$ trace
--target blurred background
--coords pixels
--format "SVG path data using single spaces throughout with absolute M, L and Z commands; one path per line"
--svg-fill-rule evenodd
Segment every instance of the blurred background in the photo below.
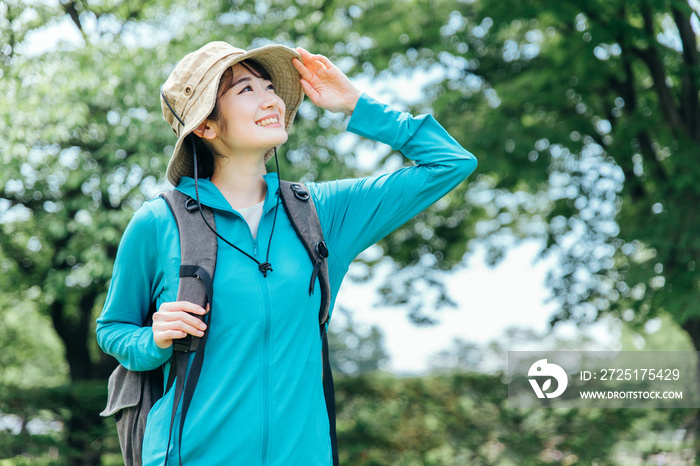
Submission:
M 431 114 L 480 161 L 477 171 L 459 187 L 354 262 L 333 315 L 332 352 L 337 381 L 338 432 L 342 465 L 695 464 L 700 454 L 700 413 L 695 409 L 508 409 L 503 377 L 508 350 L 700 350 L 700 118 L 700 2 L 696 0 L 521 0 L 513 3 L 479 0 L 2 0 L 0 8 L 0 465 L 121 465 L 114 420 L 98 418 L 106 399 L 106 380 L 116 362 L 99 351 L 93 327 L 104 301 L 119 239 L 134 210 L 169 186 L 163 174 L 175 140 L 161 113 L 157 92 L 179 58 L 209 41 L 222 39 L 245 49 L 278 42 L 328 56 L 366 92 L 405 111 Z M 307 101 L 302 105 L 288 143 L 281 149 L 281 178 L 306 181 L 370 175 L 395 170 L 407 162 L 390 148 L 344 133 L 347 117 L 321 112 Z

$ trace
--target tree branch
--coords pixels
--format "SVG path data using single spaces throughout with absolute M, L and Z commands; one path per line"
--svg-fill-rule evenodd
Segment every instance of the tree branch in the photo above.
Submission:
M 616 79 L 612 74 L 610 79 L 612 88 L 617 91 L 622 98 L 626 107 L 630 114 L 634 113 L 637 107 L 637 93 L 635 87 L 635 79 L 632 67 L 632 61 L 630 55 L 632 47 L 630 47 L 625 36 L 619 31 L 615 39 L 621 49 L 621 59 L 624 75 L 624 79 Z M 632 165 L 632 156 L 624 158 L 626 160 L 618 160 L 618 164 L 622 169 L 626 179 L 625 183 L 629 188 L 629 193 L 633 201 L 637 201 L 643 198 L 646 194 L 646 189 L 644 185 L 634 173 Z M 624 4 L 619 14 L 619 18 L 624 18 L 625 14 Z M 615 122 L 612 117 L 610 122 Z
M 652 78 L 653 86 L 658 98 L 661 110 L 672 133 L 677 134 L 679 128 L 685 128 L 685 124 L 675 103 L 673 97 L 666 84 L 666 76 L 662 61 L 659 56 L 658 51 L 653 44 L 653 40 L 649 40 L 650 45 L 646 49 L 641 49 L 633 47 L 632 50 L 646 65 Z M 644 21 L 644 28 L 648 36 L 653 39 L 654 35 L 653 30 L 653 20 L 652 13 L 649 6 L 642 7 L 642 14 Z
M 690 14 L 686 15 L 677 8 L 671 7 L 673 17 L 678 29 L 683 49 L 683 57 L 685 66 L 682 70 L 682 88 L 681 111 L 691 136 L 695 141 L 700 142 L 700 104 L 698 92 L 698 87 L 700 80 L 700 60 L 698 56 L 697 45 L 697 40 L 690 21 Z
M 66 3 L 61 2 L 62 6 L 73 22 L 83 37 L 84 41 L 86 38 L 86 36 L 81 23 L 78 10 L 77 11 L 76 5 L 74 1 L 71 1 Z
M 10 45 L 10 51 L 8 56 L 7 54 L 7 58 L 10 59 L 13 57 L 16 45 L 16 38 L 14 33 L 14 29 L 11 25 L 8 29 L 9 33 L 8 45 Z M 16 18 L 13 14 L 14 12 L 11 6 L 7 3 L 6 10 L 6 17 L 10 26 Z
M 667 172 L 662 163 L 659 161 L 653 148 L 653 140 L 646 131 L 639 131 L 637 134 L 637 138 L 639 142 L 640 148 L 645 161 L 648 162 L 648 166 L 653 167 L 653 177 L 662 183 L 669 183 Z

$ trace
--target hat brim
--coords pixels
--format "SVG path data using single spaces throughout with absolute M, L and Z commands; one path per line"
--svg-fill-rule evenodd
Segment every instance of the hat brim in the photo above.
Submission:
M 300 76 L 293 64 L 291 59 L 296 58 L 303 62 L 301 55 L 294 50 L 283 45 L 273 44 L 250 50 L 243 53 L 235 53 L 224 57 L 214 65 L 217 69 L 208 82 L 200 84 L 205 86 L 202 92 L 186 106 L 183 112 L 184 127 L 179 133 L 177 142 L 167 168 L 166 175 L 172 185 L 177 186 L 182 176 L 194 176 L 194 165 L 191 147 L 185 143 L 186 137 L 194 131 L 211 113 L 215 105 L 220 81 L 224 71 L 237 63 L 249 59 L 255 60 L 268 72 L 275 87 L 276 94 L 284 101 L 286 109 L 285 116 L 285 128 L 288 133 L 304 96 L 303 89 L 299 80 Z M 267 162 L 273 154 L 273 147 L 265 153 L 264 161 Z

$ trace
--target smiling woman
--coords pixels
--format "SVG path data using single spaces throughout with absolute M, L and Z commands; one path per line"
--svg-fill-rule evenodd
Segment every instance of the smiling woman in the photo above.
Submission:
M 188 336 L 206 336 L 206 357 L 202 347 L 184 359 L 190 373 L 200 370 L 194 394 L 181 400 L 176 383 L 161 391 L 148 415 L 143 439 L 130 439 L 138 457 L 126 464 L 166 464 L 325 465 L 338 464 L 332 391 L 326 383 L 329 371 L 321 355 L 327 353 L 325 317 L 319 329 L 319 308 L 332 311 L 340 285 L 355 257 L 461 183 L 476 167 L 476 158 L 458 144 L 430 115 L 416 116 L 398 112 L 358 91 L 347 77 L 325 57 L 276 44 L 247 51 L 216 41 L 182 58 L 161 90 L 163 116 L 179 139 L 167 168 L 167 177 L 185 199 L 186 210 L 206 209 L 214 221 L 207 227 L 220 238 L 214 253 L 216 264 L 212 295 L 203 306 L 179 299 L 178 287 L 190 276 L 180 274 L 181 259 L 179 228 L 163 197 L 146 203 L 133 217 L 121 241 L 108 296 L 96 329 L 100 347 L 131 371 L 161 370 L 167 380 L 178 360 L 173 351 Z M 313 228 L 299 222 L 286 200 L 276 173 L 266 173 L 265 164 L 285 142 L 304 94 L 320 109 L 349 114 L 348 131 L 389 145 L 415 162 L 414 166 L 376 177 L 290 185 L 296 196 L 315 213 L 306 219 L 318 224 L 321 241 L 317 242 L 314 263 L 302 230 Z M 202 250 L 213 246 L 205 239 L 192 247 Z M 210 166 L 199 170 L 207 147 Z M 205 316 L 216 323 L 207 327 L 198 317 Z M 153 307 L 152 326 L 143 326 Z M 184 372 L 176 378 L 190 381 Z M 179 432 L 171 427 L 178 418 Z
M 241 166 L 246 166 L 253 170 L 260 171 L 258 179 L 262 181 L 261 175 L 265 173 L 264 165 L 260 164 L 260 154 L 287 141 L 287 133 L 283 125 L 285 110 L 285 103 L 275 92 L 274 86 L 268 73 L 258 64 L 255 68 L 246 62 L 236 64 L 224 72 L 217 94 L 216 104 L 209 117 L 194 130 L 193 135 L 204 140 L 212 155 L 214 167 L 213 173 L 202 173 L 203 177 L 211 177 L 213 183 L 223 189 L 222 193 L 233 207 L 244 208 L 248 205 L 236 205 L 240 199 L 245 203 L 250 202 L 235 195 L 235 187 L 240 185 L 239 172 Z M 262 200 L 263 191 L 258 201 Z

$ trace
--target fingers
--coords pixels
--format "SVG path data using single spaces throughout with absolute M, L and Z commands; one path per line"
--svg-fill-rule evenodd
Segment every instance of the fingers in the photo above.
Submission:
M 175 302 L 171 302 L 163 303 L 159 308 L 158 312 L 163 313 L 184 311 L 190 313 L 200 315 L 206 314 L 207 310 L 193 303 L 186 301 L 177 301 Z
M 153 316 L 153 337 L 156 345 L 162 348 L 166 348 L 172 345 L 172 340 L 175 339 L 183 338 L 188 334 L 200 337 L 204 335 L 204 331 L 207 326 L 197 315 L 203 315 L 208 311 L 209 306 L 205 309 L 192 303 L 182 301 L 162 304 L 159 309 Z
M 317 99 L 318 95 L 318 91 L 306 80 L 301 78 L 300 82 L 302 86 L 304 93 L 315 103 Z
M 322 55 L 315 55 L 314 57 L 322 63 L 326 69 L 330 69 L 334 67 L 333 63 L 326 57 Z
M 154 314 L 154 328 L 165 331 L 166 330 L 179 330 L 197 336 L 202 336 L 203 332 L 206 328 L 206 324 L 196 317 L 186 312 L 175 312 L 159 316 L 158 313 Z
M 303 79 L 308 80 L 312 78 L 313 76 L 312 74 L 302 62 L 296 58 L 292 58 L 292 63 Z
M 333 63 L 325 56 L 318 54 L 312 54 L 300 47 L 296 48 L 296 50 L 302 57 L 304 63 L 297 63 L 299 59 L 293 59 L 294 65 L 300 73 L 302 73 L 301 68 L 306 68 L 308 71 L 313 72 L 334 68 Z M 302 74 L 303 77 L 307 78 Z
M 314 75 L 299 59 L 293 58 L 293 64 L 299 73 L 301 77 L 300 82 L 302 86 L 304 92 L 313 102 L 319 92 L 310 84 L 310 80 L 314 79 Z M 310 61 L 305 59 L 305 63 L 310 63 Z
M 305 61 L 308 59 L 310 60 L 312 57 L 312 55 L 306 50 L 300 47 L 297 47 L 295 50 L 301 55 L 304 61 Z
M 171 347 L 174 339 L 180 339 L 186 337 L 186 333 L 182 331 L 170 330 L 168 331 L 156 332 L 154 328 L 153 334 L 155 345 L 163 349 Z
M 178 328 L 186 331 L 191 328 L 193 330 L 187 332 L 195 335 L 198 330 L 202 330 L 206 329 L 206 324 L 196 315 L 204 315 L 207 311 L 200 306 L 189 302 L 179 302 L 164 303 L 153 316 L 154 324 L 158 323 L 160 328 L 160 324 L 166 325 L 170 328 Z
M 300 82 L 304 92 L 317 107 L 333 112 L 342 112 L 348 115 L 352 114 L 356 103 L 359 98 L 359 93 L 349 80 L 346 75 L 325 56 L 318 54 L 312 54 L 300 47 L 296 49 L 304 62 L 296 58 L 292 60 L 294 65 L 301 77 Z

